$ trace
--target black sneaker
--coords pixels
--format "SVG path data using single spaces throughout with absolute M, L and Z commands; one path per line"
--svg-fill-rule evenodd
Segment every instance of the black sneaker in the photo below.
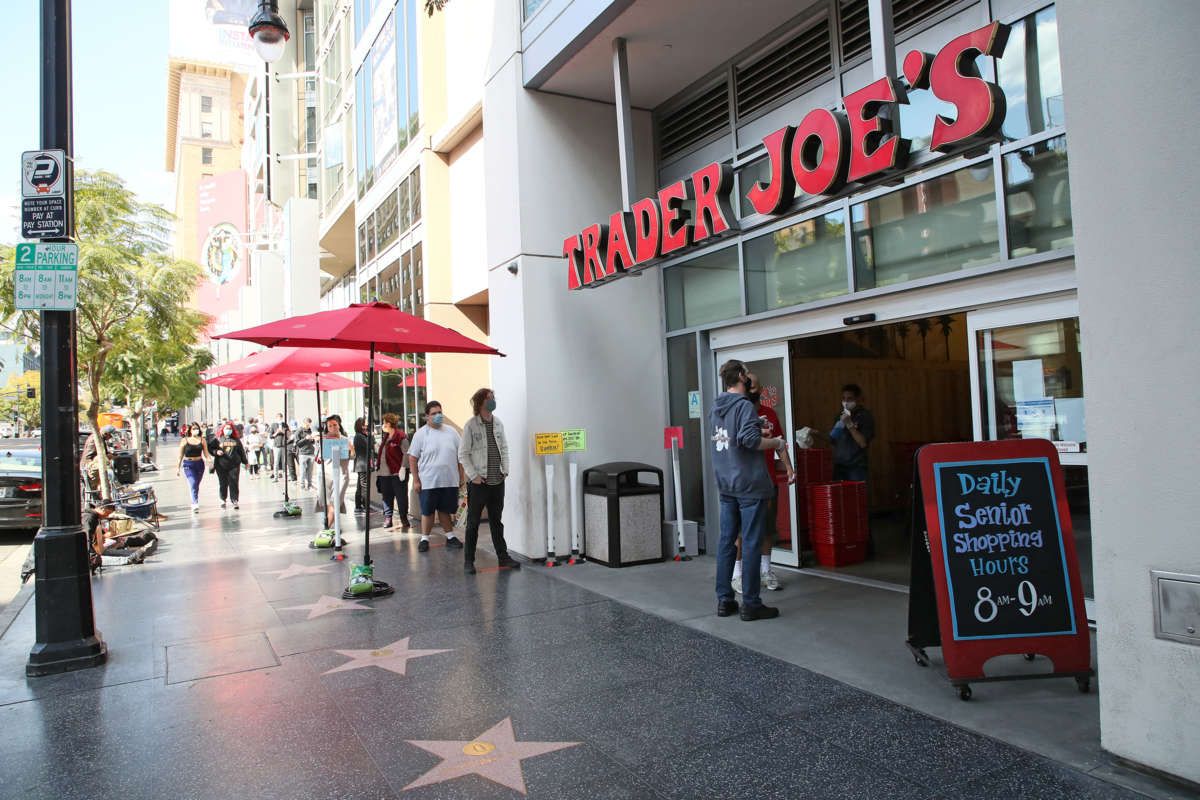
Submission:
M 727 600 L 723 601 L 718 601 L 717 612 L 717 616 L 722 617 L 730 616 L 738 612 L 739 608 L 738 604 L 736 600 Z
M 517 561 L 506 555 L 498 561 L 500 567 L 506 567 L 515 570 L 521 569 L 521 565 L 519 561 Z
M 449 549 L 462 549 L 464 546 L 459 538 L 451 536 L 446 539 L 445 546 Z
M 740 616 L 743 621 L 751 621 L 763 619 L 772 619 L 779 616 L 779 612 L 778 608 L 759 605 L 754 607 L 744 608 L 742 610 Z
M 419 544 L 418 547 L 419 552 L 427 552 L 430 546 L 428 539 L 422 539 Z
M 385 514 L 382 525 L 383 528 L 391 528 L 393 525 L 393 519 L 391 514 Z
M 474 565 L 473 561 L 464 561 L 464 573 L 472 575 L 476 574 L 476 569 Z

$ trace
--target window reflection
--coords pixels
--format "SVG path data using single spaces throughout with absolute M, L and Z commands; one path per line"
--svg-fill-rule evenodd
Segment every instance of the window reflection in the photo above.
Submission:
M 677 329 L 732 318 L 741 314 L 741 293 L 739 285 L 738 252 L 736 247 L 727 247 L 664 270 L 667 310 L 667 324 L 669 329 Z
M 1012 258 L 1073 246 L 1073 234 L 1066 136 L 1054 138 L 1005 155 L 1004 162 L 1007 223 Z
M 845 212 L 837 211 L 802 222 L 749 241 L 744 246 L 749 313 L 754 313 L 840 295 L 848 291 L 845 238 Z
M 852 207 L 854 257 L 857 288 L 864 289 L 904 282 L 927 276 L 993 263 L 999 260 L 999 238 L 997 225 L 995 189 L 991 162 L 986 161 L 870 200 Z
M 1006 96 L 1007 112 L 1002 131 L 1007 140 L 1016 140 L 1065 123 L 1059 54 L 1056 12 L 1053 5 L 1014 23 L 1003 57 L 997 61 L 997 79 Z

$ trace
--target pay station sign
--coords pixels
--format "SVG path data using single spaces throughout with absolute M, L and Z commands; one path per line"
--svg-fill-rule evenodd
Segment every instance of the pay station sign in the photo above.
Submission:
M 64 150 L 36 150 L 22 153 L 22 220 L 21 229 L 23 238 L 56 238 L 66 236 L 66 159 Z
M 28 310 L 75 310 L 76 304 L 78 245 L 72 244 L 18 243 L 15 248 L 15 264 L 14 279 L 16 308 Z

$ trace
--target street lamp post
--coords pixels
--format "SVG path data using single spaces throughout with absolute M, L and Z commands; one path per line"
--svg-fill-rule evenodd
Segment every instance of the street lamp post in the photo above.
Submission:
M 34 539 L 36 636 L 26 667 L 26 676 L 40 676 L 97 666 L 106 662 L 107 648 L 95 626 L 86 538 L 82 530 L 77 452 L 78 404 L 76 376 L 75 311 L 43 310 L 40 319 L 43 358 L 41 367 L 43 439 L 43 525 Z M 67 237 L 48 241 L 70 243 L 74 240 L 73 150 L 71 43 L 71 0 L 41 0 L 41 144 L 44 149 L 62 149 L 65 153 Z

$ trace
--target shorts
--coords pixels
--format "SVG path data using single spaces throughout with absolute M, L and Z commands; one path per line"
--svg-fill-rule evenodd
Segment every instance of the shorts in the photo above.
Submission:
M 431 516 L 436 512 L 440 512 L 453 515 L 457 510 L 458 502 L 458 487 L 440 487 L 429 489 L 422 489 L 419 494 L 420 511 L 423 516 Z

